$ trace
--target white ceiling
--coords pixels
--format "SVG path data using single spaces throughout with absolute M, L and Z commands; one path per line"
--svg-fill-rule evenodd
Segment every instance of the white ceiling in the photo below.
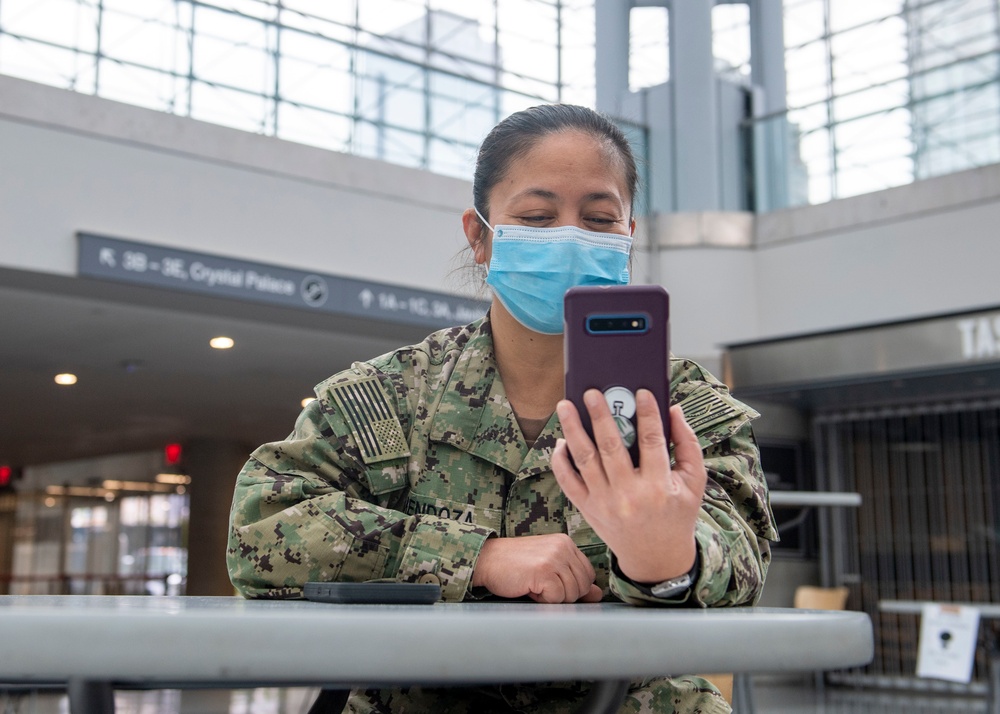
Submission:
M 358 359 L 366 359 L 421 338 L 430 329 L 315 315 L 308 313 L 78 279 L 0 270 L 0 464 L 27 465 L 163 447 L 165 443 L 195 439 L 222 439 L 243 442 L 248 448 L 289 434 L 303 398 L 312 395 L 312 386 Z M 218 334 L 233 337 L 236 346 L 227 352 L 211 349 L 207 341 Z M 78 383 L 67 387 L 54 384 L 54 374 L 70 371 L 78 376 Z

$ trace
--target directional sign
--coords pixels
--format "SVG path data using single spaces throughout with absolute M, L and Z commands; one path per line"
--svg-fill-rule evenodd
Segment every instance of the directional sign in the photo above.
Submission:
M 401 323 L 440 327 L 469 323 L 485 314 L 488 303 L 458 296 L 338 276 L 300 271 L 282 267 L 78 232 L 79 246 L 78 272 L 82 276 L 283 306 Z

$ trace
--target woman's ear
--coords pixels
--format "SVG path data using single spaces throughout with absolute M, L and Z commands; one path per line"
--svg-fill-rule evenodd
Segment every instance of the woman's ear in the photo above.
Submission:
M 637 225 L 636 222 L 635 218 L 631 218 L 630 221 L 630 236 L 634 237 L 635 230 Z
M 487 264 L 490 256 L 488 232 L 479 218 L 474 209 L 470 208 L 464 211 L 462 217 L 463 229 L 477 264 Z

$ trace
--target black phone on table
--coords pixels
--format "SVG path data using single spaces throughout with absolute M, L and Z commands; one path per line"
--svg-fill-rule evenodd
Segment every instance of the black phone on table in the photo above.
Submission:
M 306 599 L 315 601 L 340 604 L 432 604 L 441 599 L 441 588 L 439 584 L 426 583 L 382 582 L 306 582 L 303 588 L 303 595 Z

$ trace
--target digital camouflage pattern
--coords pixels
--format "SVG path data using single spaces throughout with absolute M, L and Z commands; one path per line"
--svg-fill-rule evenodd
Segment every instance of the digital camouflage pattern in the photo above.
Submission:
M 303 582 L 388 580 L 440 583 L 446 602 L 487 596 L 471 587 L 472 572 L 485 539 L 566 532 L 591 560 L 606 598 L 641 604 L 707 607 L 750 605 L 759 598 L 770 559 L 769 541 L 777 539 L 750 421 L 758 414 L 730 396 L 726 387 L 692 361 L 671 359 L 671 400 L 681 405 L 702 446 L 709 479 L 696 531 L 701 570 L 694 588 L 670 602 L 649 596 L 611 568 L 611 553 L 561 491 L 548 464 L 562 431 L 554 414 L 529 450 L 513 415 L 495 363 L 489 317 L 466 326 L 437 331 L 421 343 L 360 363 L 316 386 L 317 399 L 304 409 L 288 439 L 256 449 L 238 477 L 231 515 L 228 562 L 232 582 L 244 596 L 256 598 L 300 598 Z M 698 678 L 664 678 L 638 684 L 623 712 L 728 712 L 717 692 Z M 459 711 L 472 692 L 458 689 L 452 699 L 443 690 L 414 689 L 361 692 L 351 698 L 351 711 Z M 572 685 L 516 687 L 517 711 L 560 712 L 584 695 Z M 512 696 L 510 686 L 483 691 L 482 697 Z
M 391 690 L 373 690 L 352 698 L 344 711 L 353 714 L 495 714 L 517 712 L 524 714 L 575 714 L 592 686 L 588 683 L 559 683 L 561 684 L 506 685 L 484 688 L 469 687 L 444 689 L 413 687 Z M 703 678 L 692 676 L 638 680 L 632 685 L 618 714 L 705 714 L 728 713 L 732 710 L 712 684 Z

